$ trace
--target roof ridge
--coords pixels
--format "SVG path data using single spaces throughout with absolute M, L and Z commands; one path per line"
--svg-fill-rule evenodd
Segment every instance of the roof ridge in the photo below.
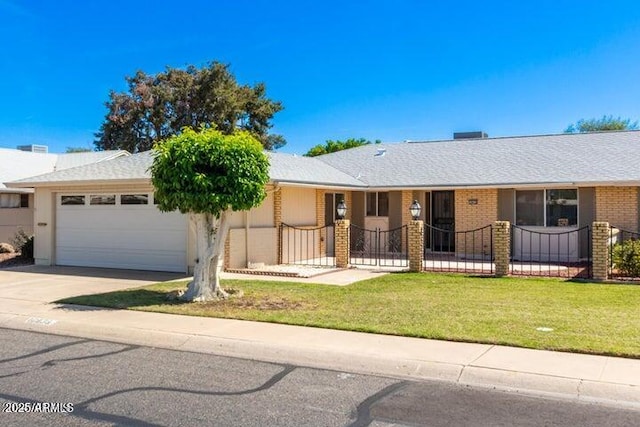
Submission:
M 611 130 L 587 132 L 577 132 L 573 133 L 563 132 L 543 134 L 525 135 L 501 136 L 496 137 L 478 138 L 445 139 L 429 140 L 425 140 L 394 142 L 392 144 L 406 143 L 410 144 L 417 143 L 450 142 L 478 141 L 499 140 L 509 139 L 532 138 L 553 137 L 564 136 L 568 137 L 589 135 L 594 134 L 608 134 L 631 133 L 640 133 L 640 129 L 636 130 L 624 129 L 626 130 Z

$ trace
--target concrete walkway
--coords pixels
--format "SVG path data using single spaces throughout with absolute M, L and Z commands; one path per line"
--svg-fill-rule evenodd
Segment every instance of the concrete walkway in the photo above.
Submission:
M 154 282 L 182 278 L 172 274 L 76 268 L 23 267 L 18 269 L 0 271 L 0 327 L 36 331 L 187 351 L 199 352 L 353 372 L 419 379 L 434 379 L 458 383 L 615 404 L 640 409 L 640 360 L 523 349 L 503 346 L 449 342 L 244 321 L 183 316 L 52 304 L 53 300 L 68 296 L 135 287 Z M 342 285 L 350 279 L 365 278 L 377 273 L 346 270 L 302 280 Z

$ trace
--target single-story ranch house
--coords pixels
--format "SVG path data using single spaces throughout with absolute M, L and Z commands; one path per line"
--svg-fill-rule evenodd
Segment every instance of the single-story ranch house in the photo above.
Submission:
M 32 188 L 7 188 L 3 183 L 50 172 L 62 170 L 81 165 L 113 159 L 130 154 L 124 150 L 112 151 L 66 153 L 60 154 L 48 153 L 47 146 L 39 145 L 26 145 L 13 149 L 0 148 L 0 242 L 10 242 L 18 230 L 22 229 L 28 234 L 33 234 L 34 217 L 33 213 L 34 197 Z
M 640 131 L 567 134 L 496 138 L 485 138 L 483 134 L 464 135 L 461 139 L 369 145 L 313 158 L 270 152 L 270 182 L 267 187 L 268 196 L 262 204 L 249 212 L 234 212 L 227 246 L 226 267 L 244 267 L 251 263 L 276 264 L 285 241 L 279 242 L 280 224 L 302 227 L 323 226 L 334 222 L 336 204 L 344 198 L 348 208 L 347 217 L 354 224 L 369 229 L 391 229 L 410 222 L 409 205 L 417 199 L 422 206 L 421 219 L 438 228 L 464 231 L 482 227 L 498 220 L 508 220 L 513 224 L 542 232 L 577 229 L 597 221 L 606 221 L 619 228 L 635 232 L 640 229 Z M 150 151 L 67 169 L 6 183 L 9 188 L 35 190 L 34 230 L 36 263 L 44 265 L 68 265 L 176 271 L 188 271 L 195 263 L 195 245 L 184 215 L 177 213 L 160 213 L 155 207 L 148 169 L 153 159 Z M 427 249 L 441 250 L 434 241 L 427 243 Z M 580 257 L 581 248 L 568 248 Z M 515 238 L 514 245 L 527 246 Z

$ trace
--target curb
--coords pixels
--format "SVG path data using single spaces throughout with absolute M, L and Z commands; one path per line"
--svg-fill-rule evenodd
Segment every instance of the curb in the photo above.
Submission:
M 104 325 L 76 312 L 50 324 L 35 315 L 52 316 L 51 307 L 46 312 L 41 310 L 26 314 L 0 313 L 0 327 L 58 335 L 86 338 L 120 343 L 254 360 L 263 362 L 296 365 L 314 368 L 416 380 L 435 380 L 469 386 L 495 389 L 532 395 L 543 396 L 625 407 L 640 410 L 640 387 L 630 384 L 623 384 L 554 375 L 524 372 L 476 365 L 475 361 L 466 363 L 384 356 L 376 346 L 359 348 L 357 352 L 342 350 L 320 341 L 303 343 L 295 339 L 290 340 L 293 344 L 271 342 L 265 339 L 234 338 L 161 330 L 151 327 L 135 326 L 135 321 L 128 325 Z M 103 314 L 115 310 L 86 307 L 85 313 Z M 250 327 L 252 322 L 242 321 L 231 321 L 241 326 Z M 286 325 L 288 330 L 294 329 L 304 333 L 305 328 Z M 374 343 L 377 337 L 372 334 L 361 334 Z M 495 347 L 486 345 L 482 348 L 484 353 Z M 135 317 L 151 313 L 133 312 Z M 360 333 L 347 332 L 345 336 L 353 333 L 356 338 Z M 39 322 L 31 319 L 43 320 Z

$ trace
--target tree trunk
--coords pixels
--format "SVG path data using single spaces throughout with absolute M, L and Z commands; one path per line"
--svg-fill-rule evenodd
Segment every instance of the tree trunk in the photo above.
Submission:
M 190 214 L 190 222 L 195 225 L 197 248 L 197 260 L 194 270 L 194 276 L 182 298 L 187 301 L 207 301 L 229 297 L 220 285 L 220 274 L 223 266 L 225 242 L 228 230 L 228 211 L 223 211 L 218 218 L 210 214 Z

